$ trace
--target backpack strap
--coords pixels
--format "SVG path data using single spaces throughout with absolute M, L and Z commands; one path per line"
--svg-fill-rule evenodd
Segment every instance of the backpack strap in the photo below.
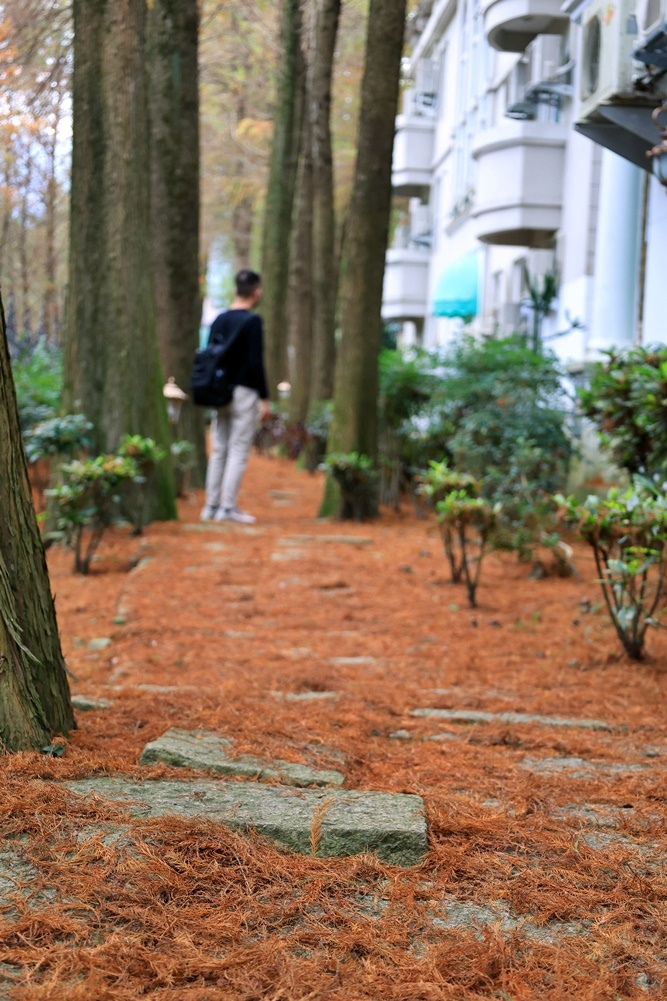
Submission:
M 219 345 L 227 352 L 235 344 L 243 330 L 249 325 L 250 321 L 254 318 L 254 314 L 249 311 L 249 315 L 236 327 L 228 337 L 223 340 L 216 337 L 216 340 L 212 342 L 210 333 L 207 346 Z M 230 310 L 227 310 L 223 316 L 227 316 Z

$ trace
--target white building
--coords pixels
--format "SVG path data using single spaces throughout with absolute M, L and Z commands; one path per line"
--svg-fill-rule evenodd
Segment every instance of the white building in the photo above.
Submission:
M 638 27 L 633 0 L 593 0 L 562 4 L 560 0 L 423 0 L 415 17 L 408 79 L 397 121 L 393 165 L 394 206 L 401 214 L 386 261 L 383 319 L 401 323 L 404 341 L 415 339 L 427 347 L 445 343 L 465 321 L 480 332 L 508 333 L 533 323 L 524 278 L 557 273 L 559 293 L 542 327 L 542 335 L 573 368 L 610 346 L 667 341 L 661 290 L 667 276 L 667 190 L 651 173 L 646 151 L 661 139 L 650 114 L 667 96 L 667 77 L 632 58 L 648 28 L 651 38 L 667 18 L 667 0 L 642 0 Z

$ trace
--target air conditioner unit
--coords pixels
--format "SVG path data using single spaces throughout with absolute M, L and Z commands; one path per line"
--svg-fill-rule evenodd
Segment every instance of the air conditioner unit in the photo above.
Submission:
M 600 118 L 600 106 L 631 100 L 634 94 L 633 79 L 636 73 L 633 61 L 633 51 L 636 41 L 635 19 L 632 15 L 631 0 L 595 0 L 584 12 L 582 19 L 581 67 L 579 120 L 590 121 Z
M 637 49 L 635 53 L 635 57 L 648 65 L 667 69 L 667 0 L 638 0 L 636 17 L 638 28 Z
M 638 31 L 638 42 L 641 44 L 647 36 L 651 35 L 654 31 L 664 25 L 667 20 L 667 0 L 638 0 L 636 12 Z

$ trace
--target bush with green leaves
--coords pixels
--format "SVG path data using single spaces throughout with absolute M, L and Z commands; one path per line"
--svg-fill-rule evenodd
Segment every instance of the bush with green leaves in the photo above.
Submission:
M 434 371 L 436 360 L 430 353 L 416 348 L 411 348 L 404 351 L 386 349 L 381 352 L 379 362 L 379 384 L 378 417 L 381 461 L 380 468 L 380 502 L 398 508 L 401 492 L 411 488 L 416 472 L 413 429 L 410 421 L 427 406 L 433 394 L 437 381 Z
M 456 473 L 444 460 L 440 462 L 433 461 L 429 462 L 429 469 L 420 475 L 418 489 L 421 495 L 428 498 L 433 507 L 437 510 L 438 504 L 454 492 L 462 492 L 472 499 L 478 498 L 481 490 L 481 483 L 469 474 Z M 456 529 L 448 519 L 439 518 L 438 522 L 444 550 L 450 566 L 452 582 L 457 583 L 461 581 L 464 570 L 463 563 L 464 553 L 455 536 Z
M 450 563 L 453 574 L 456 567 L 458 574 L 456 581 L 462 576 L 465 582 L 470 607 L 476 607 L 476 594 L 481 572 L 482 563 L 500 510 L 498 503 L 494 505 L 482 497 L 470 495 L 469 485 L 453 489 L 442 499 L 437 502 L 436 509 L 441 530 L 447 535 L 451 549 Z
M 497 520 L 495 544 L 518 551 L 522 558 L 529 558 L 545 525 L 550 526 L 553 509 L 552 494 L 564 488 L 572 454 L 572 443 L 568 431 L 568 399 L 563 386 L 561 369 L 555 356 L 548 352 L 530 350 L 520 336 L 482 341 L 464 335 L 443 358 L 442 377 L 431 402 L 440 422 L 436 437 L 447 442 L 443 454 L 453 467 L 483 480 L 483 497 L 502 506 L 502 513 Z
M 605 499 L 592 495 L 581 504 L 573 497 L 556 496 L 566 520 L 576 525 L 581 536 L 592 548 L 605 603 L 618 637 L 629 656 L 637 661 L 643 659 L 646 633 L 649 628 L 658 626 L 664 609 L 665 579 L 667 572 L 667 497 L 662 488 L 645 478 L 637 477 L 629 489 L 612 488 Z
M 138 477 L 128 479 L 123 489 L 123 509 L 133 526 L 135 535 L 140 535 L 146 522 L 146 508 L 148 497 L 145 487 L 146 481 L 150 479 L 157 464 L 165 459 L 168 451 L 149 437 L 126 434 L 121 438 L 118 448 L 118 455 L 122 458 L 129 458 L 135 463 L 138 471 Z
M 166 449 L 156 443 L 153 438 L 127 434 L 121 438 L 118 448 L 118 455 L 122 457 L 128 457 L 134 460 L 142 472 L 146 475 L 158 463 L 164 459 L 167 453 Z
M 352 451 L 348 453 L 332 453 L 327 456 L 325 464 L 327 470 L 340 489 L 341 500 L 339 516 L 342 520 L 362 521 L 377 510 L 377 471 L 373 461 L 369 456 Z
M 115 455 L 101 455 L 84 461 L 78 460 L 61 466 L 65 482 L 47 492 L 56 506 L 58 528 L 64 540 L 74 547 L 74 572 L 87 575 L 94 554 L 106 529 L 117 516 L 121 499 L 121 489 L 128 483 L 141 483 L 142 478 L 136 462 L 132 458 Z
M 619 465 L 631 473 L 667 473 L 667 347 L 661 346 L 655 348 L 637 347 L 622 351 L 612 350 L 605 352 L 605 360 L 594 365 L 591 371 L 588 387 L 579 392 L 581 410 L 594 424 Z
M 32 463 L 41 460 L 67 457 L 72 458 L 92 446 L 92 424 L 83 414 L 70 414 L 51 418 L 40 422 L 24 432 L 23 436 L 27 458 Z
M 54 416 L 59 407 L 62 385 L 62 356 L 61 351 L 40 338 L 36 345 L 27 347 L 12 364 L 13 376 L 16 388 L 21 430 L 25 432 L 36 424 Z

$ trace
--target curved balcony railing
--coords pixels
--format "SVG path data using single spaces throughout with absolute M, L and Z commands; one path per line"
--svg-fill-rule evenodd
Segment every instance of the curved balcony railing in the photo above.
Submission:
M 394 142 L 392 169 L 392 186 L 396 194 L 412 197 L 425 197 L 431 184 L 432 176 L 431 171 L 434 147 L 435 118 L 433 115 L 403 114 L 396 117 L 396 132 Z
M 560 34 L 569 26 L 569 18 L 561 13 L 561 0 L 483 0 L 483 13 L 485 34 L 490 45 L 497 50 L 505 52 L 523 52 L 526 48 L 539 34 Z
M 551 247 L 561 221 L 565 148 L 568 127 L 540 122 L 507 120 L 504 124 L 479 134 L 473 147 L 473 156 L 478 162 L 475 204 L 472 211 L 477 238 L 487 244 L 522 246 L 540 248 Z

